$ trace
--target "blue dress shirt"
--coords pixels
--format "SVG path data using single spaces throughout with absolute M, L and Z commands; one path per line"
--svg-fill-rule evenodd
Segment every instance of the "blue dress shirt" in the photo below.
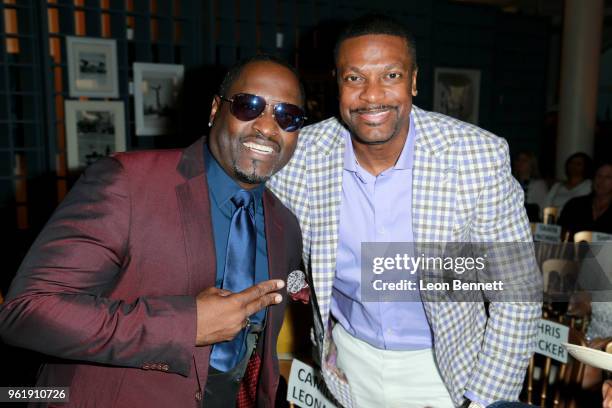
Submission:
M 242 188 L 223 170 L 206 145 L 204 149 L 204 159 L 209 193 L 216 259 L 216 273 L 215 286 L 220 289 L 223 281 L 228 239 L 231 219 L 236 207 L 231 201 L 231 197 Z M 265 186 L 262 184 L 251 190 L 254 197 L 256 237 L 256 262 L 255 279 L 256 283 L 269 279 L 268 264 L 263 205 L 263 194 Z M 263 324 L 265 316 L 265 308 L 251 317 L 251 323 Z

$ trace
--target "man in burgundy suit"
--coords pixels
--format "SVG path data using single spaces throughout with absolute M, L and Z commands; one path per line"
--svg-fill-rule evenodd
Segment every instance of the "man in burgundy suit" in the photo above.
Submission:
M 0 336 L 5 342 L 38 351 L 59 358 L 43 367 L 37 385 L 70 387 L 68 406 L 131 407 L 190 407 L 273 406 L 279 377 L 276 344 L 283 317 L 285 301 L 284 279 L 301 263 L 301 238 L 297 220 L 262 183 L 287 163 L 294 151 L 303 119 L 304 92 L 292 67 L 270 56 L 259 56 L 236 65 L 228 73 L 212 103 L 208 145 L 201 140 L 183 150 L 148 151 L 117 154 L 100 160 L 88 168 L 61 204 L 26 256 L 0 310 Z M 243 246 L 233 244 L 234 217 L 240 210 L 250 224 L 255 270 L 249 272 L 253 283 L 244 290 L 233 292 L 225 284 L 235 273 L 227 264 L 231 251 L 241 251 Z M 251 201 L 241 209 L 234 199 L 237 195 L 247 195 Z M 237 338 L 237 353 L 226 351 Z

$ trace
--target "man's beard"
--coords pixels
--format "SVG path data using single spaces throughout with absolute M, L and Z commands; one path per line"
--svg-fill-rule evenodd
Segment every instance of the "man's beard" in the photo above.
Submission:
M 257 167 L 256 163 L 254 161 L 250 172 L 247 172 L 239 168 L 235 160 L 232 164 L 234 175 L 242 182 L 249 184 L 262 184 L 266 182 L 270 178 L 274 172 L 274 167 L 270 168 L 269 174 L 260 175 L 256 173 Z

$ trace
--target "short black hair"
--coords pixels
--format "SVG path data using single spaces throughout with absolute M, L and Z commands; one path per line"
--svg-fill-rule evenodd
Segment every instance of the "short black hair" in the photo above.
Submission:
M 243 59 L 234 64 L 227 72 L 219 87 L 218 95 L 224 97 L 231 97 L 231 95 L 227 95 L 227 93 L 233 84 L 240 76 L 244 68 L 251 63 L 262 62 L 271 62 L 282 66 L 290 70 L 295 76 L 298 81 L 302 105 L 305 105 L 305 91 L 299 75 L 297 71 L 293 66 L 283 59 L 270 54 L 264 54 L 259 54 Z
M 565 163 L 565 171 L 566 177 L 569 177 L 569 163 L 573 160 L 577 158 L 583 159 L 584 163 L 584 170 L 583 177 L 586 179 L 592 179 L 594 174 L 594 166 L 593 159 L 587 154 L 583 152 L 577 152 L 568 157 Z
M 413 70 L 417 70 L 416 53 L 416 45 L 414 37 L 407 29 L 404 25 L 391 17 L 381 14 L 366 14 L 348 23 L 348 24 L 340 34 L 337 39 L 334 50 L 334 61 L 337 61 L 339 50 L 342 42 L 348 39 L 365 35 L 376 35 L 378 34 L 395 36 L 403 38 L 406 42 L 409 55 L 411 57 Z

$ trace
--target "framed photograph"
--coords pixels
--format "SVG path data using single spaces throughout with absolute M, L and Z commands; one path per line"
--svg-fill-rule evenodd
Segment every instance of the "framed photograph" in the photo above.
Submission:
M 119 96 L 116 50 L 116 40 L 81 37 L 67 37 L 66 41 L 68 68 L 69 92 L 70 97 L 78 97 L 83 96 L 88 97 L 115 98 Z
M 65 101 L 67 159 L 68 169 L 81 169 L 91 164 L 100 158 L 119 151 L 125 151 L 126 147 L 124 103 L 119 101 Z
M 182 84 L 184 68 L 182 65 L 141 63 L 133 63 L 134 79 L 134 107 L 136 127 L 136 136 L 149 136 L 169 134 L 173 133 L 170 127 L 171 119 L 176 117 L 178 95 Z
M 480 70 L 449 68 L 436 68 L 434 74 L 434 101 L 433 110 L 456 118 L 460 120 L 474 124 L 478 124 L 479 106 L 480 80 L 481 74 Z

